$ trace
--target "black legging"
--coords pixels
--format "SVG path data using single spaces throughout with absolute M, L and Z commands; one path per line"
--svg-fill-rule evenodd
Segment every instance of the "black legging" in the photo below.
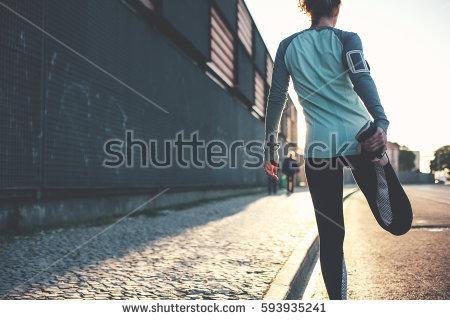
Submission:
M 288 193 L 292 193 L 294 192 L 295 184 L 295 175 L 293 174 L 289 175 L 287 175 L 287 191 Z
M 343 244 L 345 232 L 343 214 L 343 166 L 351 167 L 353 175 L 358 185 L 365 196 L 374 215 L 381 227 L 395 235 L 402 235 L 410 229 L 412 220 L 412 211 L 404 206 L 409 202 L 406 195 L 399 183 L 396 175 L 390 163 L 383 167 L 375 164 L 360 156 L 349 156 L 329 159 L 306 159 L 306 174 L 315 211 L 320 241 L 320 259 L 322 272 L 327 290 L 330 299 L 347 299 L 347 289 L 346 270 L 343 252 Z

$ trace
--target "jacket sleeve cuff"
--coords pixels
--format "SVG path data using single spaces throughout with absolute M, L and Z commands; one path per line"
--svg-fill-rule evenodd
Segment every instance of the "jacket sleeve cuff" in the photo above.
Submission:
M 389 126 L 389 121 L 382 119 L 378 120 L 376 120 L 374 121 L 376 126 L 383 129 L 386 134 Z

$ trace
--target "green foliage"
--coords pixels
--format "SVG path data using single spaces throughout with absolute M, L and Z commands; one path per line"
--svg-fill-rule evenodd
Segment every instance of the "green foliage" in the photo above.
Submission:
M 441 171 L 450 169 L 449 165 L 450 163 L 450 145 L 446 145 L 438 149 L 434 154 L 435 158 L 431 161 L 430 166 L 431 171 L 433 172 L 437 171 Z
M 416 155 L 412 152 L 408 150 L 404 149 L 405 150 L 400 150 L 399 157 L 399 170 L 402 171 L 412 171 L 415 167 L 415 161 Z

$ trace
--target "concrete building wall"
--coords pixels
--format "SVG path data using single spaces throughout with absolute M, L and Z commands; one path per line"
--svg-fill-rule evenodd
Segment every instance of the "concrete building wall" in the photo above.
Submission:
M 391 164 L 395 171 L 399 172 L 399 158 L 400 148 L 398 144 L 394 143 L 388 142 L 387 147 L 387 151 L 386 151 L 389 157 Z
M 0 142 L 2 146 L 0 157 L 0 199 L 6 207 L 14 203 L 14 213 L 26 202 L 31 206 L 43 201 L 51 207 L 51 201 L 75 199 L 81 203 L 86 195 L 104 197 L 125 193 L 134 196 L 167 186 L 192 190 L 235 188 L 252 188 L 267 183 L 262 170 L 194 168 L 172 167 L 166 170 L 142 169 L 137 161 L 134 168 L 123 167 L 112 169 L 103 167 L 105 142 L 111 139 L 124 139 L 126 130 L 133 130 L 136 139 L 161 141 L 175 138 L 176 133 L 183 131 L 188 135 L 196 131 L 205 140 L 222 139 L 227 145 L 239 139 L 245 142 L 264 139 L 264 118 L 254 113 L 255 70 L 259 71 L 265 80 L 268 51 L 253 22 L 253 54 L 245 52 L 237 36 L 237 1 L 196 0 L 164 1 L 150 0 L 145 2 L 138 0 L 93 0 L 89 1 L 61 0 L 4 0 L 6 5 L 47 32 L 51 37 L 5 8 L 0 8 L 1 49 L 0 70 L 4 98 L 0 102 Z M 218 11 L 235 39 L 234 65 L 235 81 L 230 87 L 208 64 L 211 60 L 211 7 Z M 238 156 L 239 165 L 247 158 L 241 152 Z M 270 84 L 265 82 L 266 96 Z
M 420 170 L 421 166 L 420 165 L 420 152 L 418 151 L 412 151 L 415 155 L 414 167 L 413 171 Z

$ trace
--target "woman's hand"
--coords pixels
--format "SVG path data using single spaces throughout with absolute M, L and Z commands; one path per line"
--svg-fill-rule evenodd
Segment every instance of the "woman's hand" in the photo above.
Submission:
M 378 151 L 385 152 L 387 147 L 387 136 L 385 132 L 382 128 L 377 128 L 377 130 L 374 135 L 362 143 L 362 148 L 367 151 L 372 152 Z
M 374 163 L 382 166 L 386 165 L 389 161 L 389 159 L 387 155 L 386 156 L 387 142 L 387 136 L 385 132 L 382 128 L 377 128 L 377 130 L 374 135 L 363 143 L 362 144 L 362 148 L 368 151 L 372 152 L 379 151 L 383 153 L 383 157 L 372 160 Z
M 264 164 L 264 169 L 266 174 L 270 177 L 276 180 L 278 180 L 277 171 L 278 171 L 278 167 L 272 163 L 267 161 Z

